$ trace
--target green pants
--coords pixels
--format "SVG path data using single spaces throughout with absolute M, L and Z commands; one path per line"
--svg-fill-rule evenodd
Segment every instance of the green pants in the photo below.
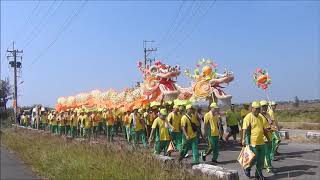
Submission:
M 80 136 L 83 137 L 85 133 L 84 134 L 85 128 L 81 127 L 80 130 Z
M 205 156 L 209 155 L 212 151 L 213 154 L 212 157 L 212 161 L 217 160 L 219 152 L 219 144 L 218 139 L 219 141 L 219 136 L 213 136 L 209 135 L 208 138 L 208 146 L 209 144 L 208 148 L 205 153 Z
M 247 168 L 252 169 L 250 168 L 254 165 L 256 165 L 256 169 L 255 176 L 261 176 L 262 174 L 262 170 L 264 165 L 265 153 L 265 145 L 263 144 L 261 145 L 257 145 L 254 147 L 250 146 L 250 148 L 255 154 L 256 155 L 254 159 L 253 158 L 251 165 Z
M 94 137 L 97 137 L 98 135 L 98 126 L 96 125 L 92 127 L 92 132 L 91 132 Z
M 73 138 L 77 137 L 77 126 L 72 126 L 71 130 L 71 134 Z
M 279 132 L 275 131 L 272 133 L 272 144 L 271 155 L 271 159 L 273 160 L 275 156 L 275 154 L 280 144 L 281 140 L 281 138 Z
M 264 164 L 266 169 L 270 169 L 272 168 L 271 159 L 272 161 L 271 157 L 272 143 L 270 142 L 265 142 L 265 159 Z
M 66 125 L 66 135 L 70 136 L 71 134 L 71 126 L 70 125 Z
M 60 126 L 58 127 L 59 129 L 58 130 L 60 135 L 64 134 L 63 135 L 66 133 L 65 132 L 65 126 Z
M 131 128 L 129 127 L 125 127 L 126 129 L 126 138 L 128 143 L 130 144 L 131 142 L 132 133 L 131 132 Z
M 171 136 L 174 144 L 176 148 L 179 152 L 181 151 L 182 141 L 182 133 L 180 132 L 171 132 Z
M 140 138 L 142 142 L 144 147 L 147 148 L 146 135 L 144 130 L 138 130 L 140 131 L 135 131 L 134 134 L 134 143 L 135 145 L 138 144 Z
M 170 142 L 171 141 L 167 140 L 165 141 L 159 141 L 155 142 L 155 152 L 153 153 L 158 154 L 160 154 L 163 149 L 165 154 L 168 152 L 166 152 Z
M 114 130 L 114 126 L 112 125 L 107 125 L 107 137 L 108 141 L 112 141 L 113 140 Z
M 193 163 L 199 163 L 199 156 L 198 143 L 198 139 L 199 138 L 195 137 L 191 139 L 187 140 L 183 134 L 183 141 L 182 148 L 180 154 L 179 160 L 182 160 L 190 149 L 192 149 L 193 159 Z
M 58 134 L 58 125 L 52 125 L 51 132 L 57 134 Z
M 103 130 L 103 122 L 99 122 L 98 125 L 98 129 L 100 136 L 102 134 Z
M 84 128 L 85 132 L 84 130 L 84 134 L 85 138 L 90 138 L 91 137 L 91 133 L 92 129 L 90 128 Z

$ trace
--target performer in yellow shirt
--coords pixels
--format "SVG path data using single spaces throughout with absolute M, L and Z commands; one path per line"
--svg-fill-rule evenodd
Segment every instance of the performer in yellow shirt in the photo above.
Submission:
M 170 129 L 174 128 L 168 123 L 167 118 L 166 120 L 168 114 L 166 109 L 161 109 L 159 115 L 153 122 L 152 128 L 149 139 L 149 145 L 150 145 L 153 139 L 154 133 L 156 128 L 159 128 L 159 132 L 160 136 L 159 137 L 159 141 L 156 141 L 155 144 L 155 154 L 160 154 L 163 149 L 166 156 L 167 152 L 166 151 L 169 145 L 170 141 L 169 129 Z
M 218 123 L 220 116 L 219 112 L 219 108 L 215 102 L 212 102 L 210 106 L 211 110 L 207 113 L 205 114 L 204 118 L 205 130 L 210 130 L 208 134 L 208 148 L 206 152 L 202 152 L 201 155 L 203 161 L 206 161 L 206 156 L 213 152 L 212 159 L 212 163 L 216 163 L 217 165 L 218 161 L 217 161 L 219 150 L 219 141 L 218 143 L 219 137 L 219 128 Z
M 71 122 L 72 124 L 71 110 L 69 110 L 66 112 L 65 119 L 66 125 L 65 123 L 66 130 L 66 134 L 67 136 L 71 136 Z
M 236 142 L 237 135 L 239 132 L 239 126 L 241 119 L 240 114 L 237 112 L 235 110 L 234 104 L 231 104 L 230 108 L 231 109 L 226 112 L 226 119 L 228 135 L 225 138 L 226 142 L 228 142 L 228 141 L 231 136 L 233 136 L 234 141 Z
M 58 114 L 57 116 L 56 112 L 53 112 L 51 121 L 52 129 L 51 128 L 52 132 L 53 133 L 58 134 L 58 127 L 57 122 Z
M 109 109 L 106 114 L 106 121 L 107 137 L 108 141 L 111 141 L 109 142 L 113 141 L 114 131 L 114 127 L 115 117 L 111 109 Z
M 138 112 L 139 107 L 134 107 L 133 113 L 130 114 L 130 119 L 129 117 L 131 124 L 132 122 L 132 129 L 134 141 L 134 144 L 137 145 L 139 141 L 140 138 L 142 142 L 144 147 L 147 148 L 146 136 L 145 132 L 144 123 L 143 119 L 142 119 L 140 114 Z
M 240 123 L 240 142 L 242 142 L 242 137 L 243 137 L 242 135 L 243 131 L 242 133 L 243 119 L 244 119 L 246 115 L 250 113 L 249 106 L 249 104 L 248 103 L 244 103 L 243 106 L 243 108 L 241 108 L 240 113 L 241 118 Z M 245 138 L 250 138 L 248 137 L 247 137 Z
M 174 104 L 172 112 L 170 112 L 167 118 L 171 126 L 173 126 L 173 129 L 171 133 L 171 136 L 174 144 L 177 149 L 177 150 L 181 151 L 182 140 L 181 123 L 182 114 L 179 111 L 179 106 Z
M 266 170 L 270 173 L 272 172 L 271 155 L 272 145 L 271 141 L 272 137 L 272 132 L 271 127 L 269 123 L 273 122 L 272 121 L 267 111 L 268 111 L 268 102 L 264 100 L 260 101 L 261 108 L 261 112 L 260 114 L 262 115 L 264 124 L 269 128 L 266 129 L 267 133 L 266 131 L 267 136 L 264 136 L 265 146 L 265 158 L 264 162 Z
M 250 145 L 251 150 L 255 153 L 255 158 L 251 166 L 245 169 L 245 175 L 249 177 L 250 177 L 250 173 L 252 165 L 256 164 L 256 169 L 255 176 L 262 179 L 264 178 L 262 173 L 262 169 L 264 165 L 265 152 L 264 139 L 263 140 L 264 135 L 267 136 L 265 129 L 269 127 L 264 123 L 263 122 L 263 118 L 261 114 L 260 113 L 260 108 L 261 106 L 259 102 L 256 101 L 252 103 L 251 113 L 248 114 L 244 119 L 243 126 L 242 128 L 244 132 L 243 133 L 242 144 L 243 146 L 248 145 Z M 246 132 L 250 134 L 248 139 L 246 140 L 249 142 L 245 142 L 245 136 Z
M 73 138 L 77 137 L 78 135 L 78 121 L 77 112 L 73 111 L 75 112 L 71 112 L 71 118 L 70 116 L 71 120 L 71 126 L 72 124 L 71 133 Z
M 268 111 L 269 116 L 270 116 L 272 121 L 271 126 L 271 127 L 274 131 L 272 133 L 272 145 L 271 154 L 271 158 L 273 161 L 277 161 L 279 159 L 274 156 L 279 155 L 279 153 L 277 151 L 279 146 L 281 142 L 281 137 L 279 131 L 280 129 L 278 125 L 278 120 L 275 113 L 276 107 L 277 106 L 276 102 L 272 101 L 270 104 Z
M 180 161 L 184 158 L 188 151 L 188 150 L 192 148 L 193 158 L 193 164 L 198 164 L 199 162 L 199 155 L 198 144 L 197 131 L 197 127 L 194 123 L 194 126 L 191 121 L 192 118 L 191 118 L 194 113 L 194 108 L 191 106 L 193 105 L 187 105 L 186 108 L 187 113 L 186 114 L 182 116 L 181 122 L 181 126 L 183 134 L 182 138 L 183 140 L 182 148 L 180 154 L 179 161 Z

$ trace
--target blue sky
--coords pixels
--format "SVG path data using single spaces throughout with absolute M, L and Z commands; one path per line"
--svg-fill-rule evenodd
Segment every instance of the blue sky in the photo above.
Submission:
M 80 92 L 96 89 L 104 90 L 110 88 L 121 89 L 134 85 L 136 81 L 141 80 L 141 75 L 136 67 L 136 61 L 143 59 L 143 40 L 155 40 L 154 46 L 159 49 L 154 56 L 171 65 L 179 64 L 182 68 L 194 68 L 196 61 L 202 58 L 212 58 L 218 63 L 220 72 L 226 68 L 234 72 L 235 80 L 225 90 L 233 95 L 233 102 L 242 102 L 266 98 L 266 93 L 254 85 L 252 78 L 252 73 L 258 66 L 267 70 L 272 78 L 272 84 L 268 92 L 271 99 L 278 100 L 292 100 L 294 96 L 304 99 L 311 99 L 320 98 L 319 45 L 320 33 L 320 3 L 313 1 L 304 1 L 296 2 L 282 1 L 278 2 L 218 1 L 205 13 L 213 2 L 173 1 L 162 1 L 150 2 L 146 1 L 132 2 L 90 1 L 85 4 L 78 15 L 72 20 L 70 24 L 59 33 L 60 29 L 66 21 L 82 3 L 78 1 L 51 1 L 41 2 L 36 10 L 31 12 L 37 5 L 38 1 L 1 1 L 1 78 L 8 77 L 12 80 L 12 72 L 8 67 L 8 62 L 3 58 L 3 54 L 12 41 L 16 40 L 16 47 L 24 50 L 23 56 L 23 67 L 20 81 L 25 81 L 19 86 L 20 104 L 25 105 L 40 103 L 53 106 L 59 96 L 75 95 Z M 182 74 L 178 79 L 178 83 L 182 86 L 190 86 L 190 81 Z M 46 47 L 57 37 L 55 42 L 50 48 Z M 175 26 L 170 25 L 176 16 Z M 30 21 L 26 21 L 30 15 Z M 171 26 L 172 30 L 167 33 Z

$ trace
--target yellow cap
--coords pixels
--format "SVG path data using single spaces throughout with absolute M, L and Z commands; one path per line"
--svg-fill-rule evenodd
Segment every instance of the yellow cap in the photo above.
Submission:
M 263 101 L 260 101 L 260 105 L 263 106 L 267 106 L 268 104 L 269 103 L 265 100 L 261 100 Z
M 193 108 L 191 104 L 186 105 L 186 108 L 187 110 Z
M 210 108 L 219 108 L 215 102 L 212 102 L 210 106 Z
M 154 101 L 155 102 L 151 102 L 150 107 L 159 106 L 161 105 L 160 102 Z
M 166 116 L 168 114 L 166 109 L 161 109 L 160 112 L 161 115 Z
M 184 110 L 184 106 L 179 106 L 179 110 L 182 110 L 180 111 Z
M 138 112 L 141 113 L 143 112 L 143 109 L 139 109 Z
M 257 101 L 252 102 L 252 106 L 251 104 L 252 108 L 260 108 L 261 106 L 259 102 Z
M 178 109 L 180 107 L 178 105 L 174 105 L 173 107 L 174 109 Z

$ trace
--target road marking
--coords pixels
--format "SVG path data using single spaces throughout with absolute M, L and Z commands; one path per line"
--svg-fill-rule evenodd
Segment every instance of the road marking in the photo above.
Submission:
M 320 163 L 320 161 L 308 160 L 308 159 L 294 158 L 284 158 L 286 159 L 290 159 L 300 161 L 307 161 L 311 162 Z

